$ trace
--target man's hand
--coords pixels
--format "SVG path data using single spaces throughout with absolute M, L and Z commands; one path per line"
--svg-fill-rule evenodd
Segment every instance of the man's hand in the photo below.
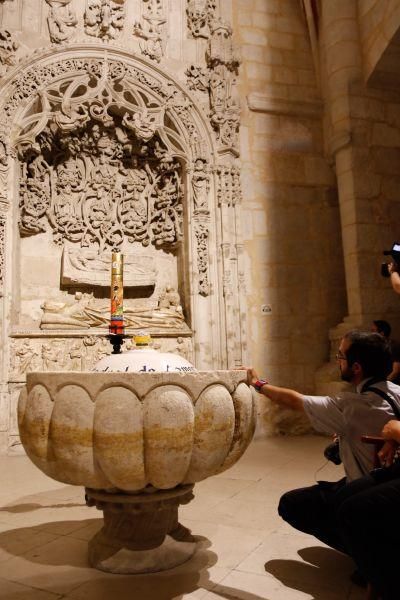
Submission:
M 293 390 L 271 385 L 270 383 L 265 383 L 260 391 L 264 395 L 273 401 L 286 408 L 290 408 L 303 411 L 304 410 L 303 399 L 303 395 L 294 390 Z M 254 387 L 255 383 L 259 380 L 258 374 L 253 367 L 241 367 L 241 369 L 247 371 L 247 381 L 248 385 Z
M 392 419 L 386 423 L 382 430 L 382 437 L 386 440 L 391 440 L 400 443 L 400 421 L 396 420 L 397 419 Z
M 378 456 L 381 466 L 389 466 L 393 463 L 394 457 L 398 444 L 392 440 L 387 440 L 380 451 L 378 452 Z
M 255 382 L 259 380 L 259 379 L 258 375 L 253 367 L 246 367 L 247 375 L 247 382 L 249 386 L 254 386 Z
M 388 270 L 389 274 L 391 274 L 395 272 L 398 272 L 398 268 L 396 263 L 393 262 L 389 262 L 391 263 L 388 263 Z

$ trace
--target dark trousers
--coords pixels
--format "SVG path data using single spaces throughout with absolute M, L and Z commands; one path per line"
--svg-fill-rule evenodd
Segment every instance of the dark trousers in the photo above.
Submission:
M 400 579 L 398 572 L 400 565 L 400 475 L 388 481 L 378 481 L 369 475 L 347 484 L 344 479 L 336 483 L 320 482 L 316 485 L 291 491 L 283 495 L 280 501 L 278 510 L 281 517 L 298 530 L 311 534 L 328 545 L 351 556 L 362 574 L 381 593 L 383 600 L 400 600 Z
M 281 497 L 278 508 L 279 515 L 287 522 L 295 528 L 301 531 L 312 535 L 320 540 L 324 543 L 340 551 L 347 553 L 343 539 L 340 533 L 339 533 L 335 507 L 337 494 L 346 486 L 346 479 L 344 478 L 337 482 L 326 482 L 322 481 L 312 486 L 293 490 L 286 493 Z
M 381 597 L 385 600 L 398 600 L 400 596 L 400 579 L 399 575 L 400 557 L 400 477 L 389 481 L 377 482 L 370 475 L 345 485 L 342 496 L 338 498 L 337 517 L 346 547 L 356 563 L 358 568 L 367 580 L 381 593 Z

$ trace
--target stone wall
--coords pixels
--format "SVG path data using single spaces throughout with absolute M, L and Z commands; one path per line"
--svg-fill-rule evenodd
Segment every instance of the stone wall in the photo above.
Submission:
M 248 323 L 249 355 L 259 372 L 275 383 L 310 392 L 314 391 L 314 372 L 328 357 L 328 329 L 340 320 L 346 309 L 338 204 L 334 171 L 324 155 L 323 110 L 305 18 L 300 3 L 286 0 L 244 0 L 238 3 L 237 26 L 244 60 L 241 79 L 242 95 L 247 95 L 247 105 L 242 117 L 242 169 L 245 247 L 247 251 Z M 269 429 L 300 431 L 301 427 L 293 413 L 277 410 L 267 404 L 265 413 Z

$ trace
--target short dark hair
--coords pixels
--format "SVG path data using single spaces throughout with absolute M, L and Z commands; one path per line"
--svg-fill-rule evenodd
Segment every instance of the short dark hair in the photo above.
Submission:
M 350 345 L 346 352 L 346 358 L 349 366 L 352 366 L 355 362 L 359 363 L 362 368 L 364 377 L 378 377 L 384 381 L 392 370 L 392 360 L 389 342 L 380 334 L 375 332 L 364 332 L 357 330 L 352 330 L 345 334 L 344 338 L 350 342 Z
M 385 338 L 389 338 L 391 334 L 391 327 L 389 323 L 387 321 L 383 320 L 374 320 L 373 322 L 376 327 L 379 334 L 382 334 Z

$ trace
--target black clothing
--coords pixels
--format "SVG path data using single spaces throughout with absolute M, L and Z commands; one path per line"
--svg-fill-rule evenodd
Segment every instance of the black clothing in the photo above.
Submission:
M 371 476 L 367 476 L 349 483 L 340 491 L 335 500 L 337 507 L 336 511 L 338 524 L 343 536 L 344 545 L 356 563 L 359 570 L 364 576 L 382 595 L 383 600 L 398 600 L 399 596 L 398 569 L 400 553 L 400 471 L 398 476 L 390 481 L 378 482 Z
M 282 518 L 297 529 L 314 536 L 327 545 L 351 556 L 362 576 L 380 592 L 383 600 L 399 600 L 398 566 L 400 555 L 400 463 L 396 478 L 388 481 L 380 482 L 381 472 L 376 480 L 370 474 L 347 484 L 345 478 L 337 482 L 320 482 L 316 485 L 291 491 L 283 495 L 280 501 L 278 511 Z
M 295 528 L 299 530 L 314 536 L 324 543 L 342 552 L 346 552 L 345 546 L 342 538 L 338 531 L 335 509 L 336 503 L 336 497 L 339 491 L 346 486 L 346 477 L 336 482 L 319 481 L 316 485 L 292 490 L 286 493 L 281 497 L 278 508 L 279 515 L 287 522 Z

